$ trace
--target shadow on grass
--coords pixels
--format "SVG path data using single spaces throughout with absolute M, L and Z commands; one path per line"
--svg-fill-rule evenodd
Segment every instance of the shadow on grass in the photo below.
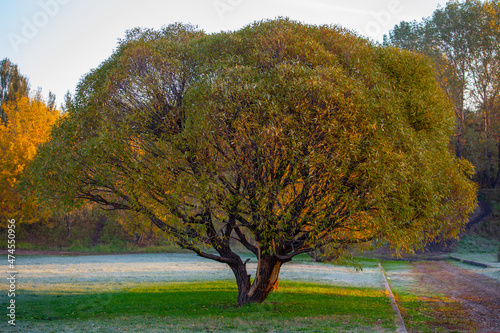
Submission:
M 246 321 L 253 322 L 290 320 L 322 318 L 333 322 L 360 323 L 389 329 L 393 328 L 393 316 L 389 300 L 381 290 L 353 288 L 343 288 L 327 285 L 286 282 L 280 282 L 280 290 L 271 294 L 264 304 L 253 304 L 241 307 L 236 307 L 237 289 L 233 282 L 151 284 L 118 292 L 74 294 L 68 293 L 51 293 L 21 292 L 17 299 L 17 317 L 21 320 L 44 322 L 51 321 L 76 321 L 96 319 L 110 319 L 124 317 L 160 317 L 181 318 L 192 322 L 224 318 L 224 320 L 238 320 L 242 318 Z

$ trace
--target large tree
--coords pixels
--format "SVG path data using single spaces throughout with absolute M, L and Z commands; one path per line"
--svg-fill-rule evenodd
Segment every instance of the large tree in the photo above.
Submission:
M 345 256 L 344 247 L 376 241 L 393 246 L 398 251 L 420 249 L 437 236 L 457 237 L 474 205 L 475 185 L 466 178 L 471 169 L 467 162 L 455 158 L 448 146 L 454 125 L 452 106 L 436 82 L 429 62 L 422 56 L 394 48 L 378 47 L 338 27 L 305 25 L 284 19 L 256 23 L 236 32 L 207 35 L 190 26 L 172 25 L 158 31 L 136 29 L 128 33 L 112 56 L 80 82 L 68 114 L 53 131 L 51 140 L 43 146 L 31 168 L 26 187 L 37 191 L 38 196 L 61 200 L 70 205 L 93 200 L 108 209 L 132 210 L 148 217 L 157 227 L 173 236 L 178 245 L 203 257 L 227 264 L 234 273 L 238 287 L 238 304 L 264 301 L 277 280 L 281 266 L 297 255 L 321 249 L 327 255 Z M 257 256 L 258 266 L 253 280 L 248 273 L 246 264 L 233 249 L 239 243 Z

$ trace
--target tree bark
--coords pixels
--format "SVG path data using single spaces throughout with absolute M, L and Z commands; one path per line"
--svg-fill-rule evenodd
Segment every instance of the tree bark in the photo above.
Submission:
M 70 214 L 66 214 L 64 218 L 66 227 L 67 228 L 68 238 L 71 238 L 71 221 L 69 215 Z
M 255 278 L 252 284 L 250 284 L 251 281 L 246 269 L 246 263 L 241 263 L 244 265 L 229 265 L 235 275 L 238 287 L 238 305 L 240 306 L 252 303 L 263 303 L 271 291 L 275 290 L 275 286 L 277 286 L 280 269 L 284 262 L 273 255 L 263 254 L 259 249 L 258 265 Z
M 247 293 L 250 288 L 251 284 L 250 275 L 247 274 L 246 263 L 242 263 L 241 260 L 239 264 L 233 265 L 231 264 L 229 265 L 233 272 L 235 276 L 238 288 L 238 305 L 241 306 L 247 303 Z
M 494 189 L 496 189 L 499 187 L 500 183 L 500 137 L 498 137 L 497 146 L 498 151 L 497 162 L 497 172 L 493 186 Z

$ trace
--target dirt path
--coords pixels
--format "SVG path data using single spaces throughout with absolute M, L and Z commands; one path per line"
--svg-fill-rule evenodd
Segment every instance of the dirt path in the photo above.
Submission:
M 464 307 L 474 322 L 478 332 L 500 332 L 500 282 L 481 275 L 471 272 L 449 263 L 445 262 L 417 262 L 412 265 L 414 271 L 421 286 L 446 295 L 453 300 L 460 302 Z

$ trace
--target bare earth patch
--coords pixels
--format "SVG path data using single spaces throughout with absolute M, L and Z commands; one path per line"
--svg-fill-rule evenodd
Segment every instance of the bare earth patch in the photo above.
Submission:
M 449 263 L 443 261 L 439 262 L 419 262 L 412 264 L 412 268 L 420 287 L 431 290 L 437 293 L 441 293 L 462 304 L 468 317 L 473 321 L 478 332 L 500 332 L 500 283 L 496 280 L 487 277 L 470 271 Z

